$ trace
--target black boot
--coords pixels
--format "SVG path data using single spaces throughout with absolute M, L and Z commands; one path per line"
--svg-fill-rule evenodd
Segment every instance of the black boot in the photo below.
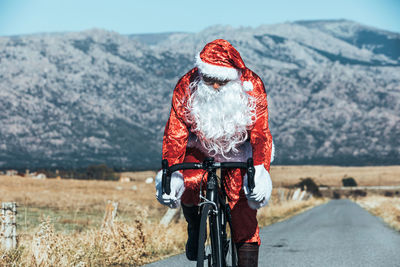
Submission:
M 184 216 L 188 224 L 187 231 L 188 229 L 188 239 L 186 245 L 186 255 L 189 261 L 196 261 L 197 259 L 198 243 L 199 231 L 200 219 L 199 212 L 199 208 L 198 206 L 188 207 L 182 204 L 182 208 Z
M 237 245 L 238 257 L 238 267 L 257 267 L 258 265 L 258 257 L 259 247 L 257 243 L 242 243 L 238 244 L 235 245 Z

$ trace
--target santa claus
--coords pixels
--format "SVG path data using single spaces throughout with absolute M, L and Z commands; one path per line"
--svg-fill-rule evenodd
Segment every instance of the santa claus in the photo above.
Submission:
M 170 165 L 185 162 L 202 162 L 205 157 L 214 157 L 216 161 L 246 161 L 248 157 L 253 157 L 255 168 L 255 187 L 251 195 L 247 187 L 247 177 L 240 169 L 228 171 L 225 189 L 231 210 L 233 226 L 235 230 L 234 239 L 238 248 L 239 266 L 257 266 L 260 241 L 259 230 L 256 217 L 257 209 L 267 204 L 271 194 L 272 184 L 269 173 L 270 163 L 273 158 L 273 145 L 272 138 L 268 125 L 267 97 L 263 82 L 255 73 L 246 67 L 238 51 L 226 40 L 219 39 L 207 44 L 201 52 L 196 57 L 195 67 L 181 78 L 174 89 L 170 116 L 165 128 L 163 143 L 163 159 L 167 159 Z M 196 260 L 197 256 L 199 217 L 199 193 L 200 181 L 203 174 L 203 170 L 188 170 L 173 173 L 171 180 L 171 191 L 169 195 L 161 194 L 161 171 L 156 178 L 157 198 L 159 202 L 172 208 L 182 205 L 183 212 L 188 224 L 188 241 L 186 245 L 186 255 L 189 260 Z

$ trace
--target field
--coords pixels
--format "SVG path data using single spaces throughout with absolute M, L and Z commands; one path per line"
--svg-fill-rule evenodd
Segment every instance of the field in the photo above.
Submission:
M 114 181 L 84 181 L 69 179 L 55 179 L 37 180 L 16 176 L 0 176 L 0 202 L 16 201 L 18 205 L 17 223 L 20 247 L 13 251 L 0 253 L 0 265 L 29 266 L 80 266 L 139 265 L 183 251 L 186 238 L 185 223 L 179 214 L 167 228 L 159 225 L 160 220 L 167 210 L 155 200 L 154 184 L 145 182 L 146 178 L 155 176 L 155 172 L 122 173 L 123 177 L 131 177 L 132 181 L 123 183 Z M 272 166 L 271 171 L 274 187 L 289 186 L 299 182 L 300 178 L 311 177 L 319 184 L 339 186 L 343 177 L 354 177 L 360 185 L 400 185 L 400 166 L 352 168 L 319 166 Z M 275 188 L 269 206 L 260 210 L 258 216 L 260 225 L 264 226 L 289 217 L 325 201 L 312 198 L 306 201 L 281 201 Z M 113 227 L 102 227 L 107 200 L 118 202 L 118 215 Z
M 342 186 L 342 178 L 347 177 L 353 177 L 360 186 L 396 186 L 400 185 L 400 166 L 388 166 L 366 167 L 350 167 L 328 166 L 271 166 L 271 175 L 275 187 L 288 186 L 299 181 L 299 178 L 311 177 L 318 185 L 337 186 Z

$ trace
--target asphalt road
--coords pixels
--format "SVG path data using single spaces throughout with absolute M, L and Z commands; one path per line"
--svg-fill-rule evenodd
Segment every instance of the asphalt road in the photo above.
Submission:
M 356 204 L 348 200 L 332 200 L 326 204 L 319 206 L 287 220 L 261 229 L 262 244 L 260 248 L 259 266 L 316 266 L 320 267 L 329 266 L 386 266 L 400 266 L 400 234 L 386 226 L 382 220 L 370 214 Z M 151 267 L 182 266 L 196 266 L 194 262 L 188 262 L 183 254 L 145 266 Z

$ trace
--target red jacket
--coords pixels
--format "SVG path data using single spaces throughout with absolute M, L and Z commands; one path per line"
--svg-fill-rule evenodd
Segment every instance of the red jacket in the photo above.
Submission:
M 169 165 L 177 164 L 183 162 L 186 155 L 190 126 L 185 120 L 184 113 L 189 92 L 189 84 L 199 77 L 198 68 L 193 68 L 180 79 L 174 90 L 172 100 L 172 106 L 169 118 L 165 128 L 163 140 L 163 158 L 168 160 Z M 256 99 L 256 120 L 249 132 L 250 142 L 252 150 L 254 165 L 264 164 L 265 169 L 269 172 L 270 166 L 272 147 L 272 137 L 268 125 L 268 110 L 267 97 L 262 80 L 252 70 L 246 69 L 242 73 L 241 78 L 242 82 L 249 81 L 253 85 L 253 89 L 247 93 Z M 241 188 L 241 177 L 235 177 L 235 186 L 237 189 L 233 194 L 235 199 L 238 197 L 238 192 Z M 240 188 L 238 187 L 240 183 Z

